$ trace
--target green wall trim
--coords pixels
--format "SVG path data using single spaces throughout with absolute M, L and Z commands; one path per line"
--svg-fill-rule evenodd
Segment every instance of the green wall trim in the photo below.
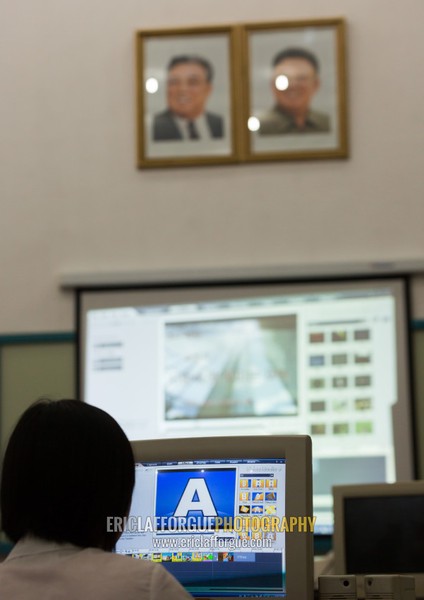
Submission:
M 37 333 L 33 334 L 29 333 L 20 334 L 0 335 L 0 345 L 24 344 L 39 343 L 49 343 L 76 342 L 76 334 L 73 332 L 53 332 L 51 333 Z
M 420 319 L 418 320 L 413 320 L 411 324 L 411 328 L 414 330 L 424 330 L 424 320 Z

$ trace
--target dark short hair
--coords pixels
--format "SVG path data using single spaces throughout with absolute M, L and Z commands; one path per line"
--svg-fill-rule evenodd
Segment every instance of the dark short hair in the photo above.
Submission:
M 210 62 L 203 58 L 197 55 L 180 55 L 178 56 L 174 56 L 170 61 L 167 68 L 168 72 L 177 65 L 181 64 L 194 63 L 199 65 L 205 70 L 206 74 L 206 78 L 208 82 L 212 82 L 214 74 L 212 66 Z
M 20 418 L 11 436 L 5 453 L 1 478 L 0 503 L 3 530 L 14 543 L 27 534 L 58 542 L 67 542 L 82 547 L 95 547 L 112 550 L 120 534 L 107 531 L 107 517 L 112 516 L 124 517 L 128 514 L 134 482 L 134 462 L 131 445 L 118 423 L 103 410 L 76 400 L 40 400 L 28 408 Z
M 319 72 L 319 62 L 316 56 L 310 51 L 302 48 L 292 47 L 281 51 L 275 56 L 272 62 L 273 68 L 282 62 L 287 59 L 294 58 L 300 58 L 305 60 L 309 62 L 317 73 Z

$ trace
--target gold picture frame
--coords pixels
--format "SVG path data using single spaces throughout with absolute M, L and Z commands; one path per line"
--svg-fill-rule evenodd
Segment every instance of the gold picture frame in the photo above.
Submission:
M 239 96 L 239 40 L 237 28 L 232 26 L 194 27 L 178 29 L 137 31 L 136 36 L 137 135 L 137 164 L 139 168 L 221 164 L 238 162 L 240 156 L 240 142 L 238 130 L 240 121 L 237 117 L 236 103 Z
M 242 161 L 292 160 L 346 158 L 348 153 L 345 45 L 345 21 L 341 18 L 251 24 L 242 26 L 242 46 L 243 94 L 244 102 L 241 132 L 243 142 Z

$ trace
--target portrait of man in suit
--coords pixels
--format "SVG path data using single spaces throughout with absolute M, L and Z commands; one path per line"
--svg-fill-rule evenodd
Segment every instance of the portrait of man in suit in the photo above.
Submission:
M 273 58 L 272 65 L 271 88 L 274 101 L 274 106 L 260 116 L 260 135 L 272 135 L 304 133 L 324 133 L 329 132 L 331 128 L 329 115 L 321 111 L 314 110 L 311 106 L 315 95 L 320 87 L 320 67 L 316 55 L 309 50 L 298 47 L 289 47 L 280 52 Z
M 188 140 L 192 141 L 199 140 L 219 139 L 224 137 L 224 122 L 223 117 L 206 110 L 206 105 L 213 88 L 213 67 L 209 61 L 200 56 L 186 54 L 175 56 L 171 59 L 167 67 L 166 98 L 168 108 L 154 116 L 153 122 L 152 139 L 156 142 L 165 141 Z

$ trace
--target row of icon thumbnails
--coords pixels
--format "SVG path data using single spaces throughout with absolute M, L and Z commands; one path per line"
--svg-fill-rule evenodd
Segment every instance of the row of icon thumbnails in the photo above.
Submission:
M 332 410 L 335 412 L 346 412 L 350 410 L 361 411 L 367 411 L 372 409 L 372 397 L 362 397 L 353 399 L 346 398 L 336 399 L 331 401 L 321 400 L 314 400 L 310 401 L 310 412 L 327 412 Z
M 309 366 L 311 367 L 338 366 L 342 366 L 354 364 L 367 364 L 371 363 L 371 353 L 341 353 L 339 354 L 326 355 L 324 354 L 315 354 L 309 356 Z
M 130 553 L 129 556 L 137 559 L 146 560 L 154 562 L 234 562 L 241 558 L 245 559 L 246 555 L 245 553 L 230 552 L 173 552 L 151 553 Z
M 277 492 L 260 492 L 240 491 L 239 496 L 240 501 L 245 502 L 275 502 L 277 499 Z
M 252 514 L 259 515 L 257 514 L 274 515 L 277 513 L 277 508 L 276 504 L 258 505 L 244 504 L 239 505 L 239 514 L 245 515 Z
M 358 375 L 354 377 L 350 378 L 347 376 L 337 376 L 330 378 L 327 382 L 326 378 L 311 378 L 309 381 L 309 385 L 310 389 L 322 389 L 328 387 L 337 388 L 337 389 L 350 387 L 348 385 L 353 385 L 356 387 L 367 387 L 371 386 L 372 382 L 372 376 L 363 374 L 365 375 Z
M 278 480 L 274 478 L 270 479 L 264 478 L 242 478 L 239 482 L 239 487 L 242 489 L 252 488 L 257 489 L 267 488 L 270 489 L 275 489 L 277 486 Z M 276 500 L 270 496 L 269 496 L 266 500 Z M 274 492 L 267 492 L 268 495 Z
M 312 344 L 324 343 L 329 341 L 337 343 L 351 341 L 368 341 L 371 337 L 371 333 L 369 329 L 357 329 L 355 330 L 344 330 L 322 331 L 314 331 L 309 334 L 309 342 Z
M 328 434 L 341 435 L 356 434 L 361 435 L 373 433 L 373 421 L 360 421 L 355 423 L 341 422 L 331 424 L 323 423 L 315 423 L 310 426 L 310 431 L 311 435 L 324 435 Z

